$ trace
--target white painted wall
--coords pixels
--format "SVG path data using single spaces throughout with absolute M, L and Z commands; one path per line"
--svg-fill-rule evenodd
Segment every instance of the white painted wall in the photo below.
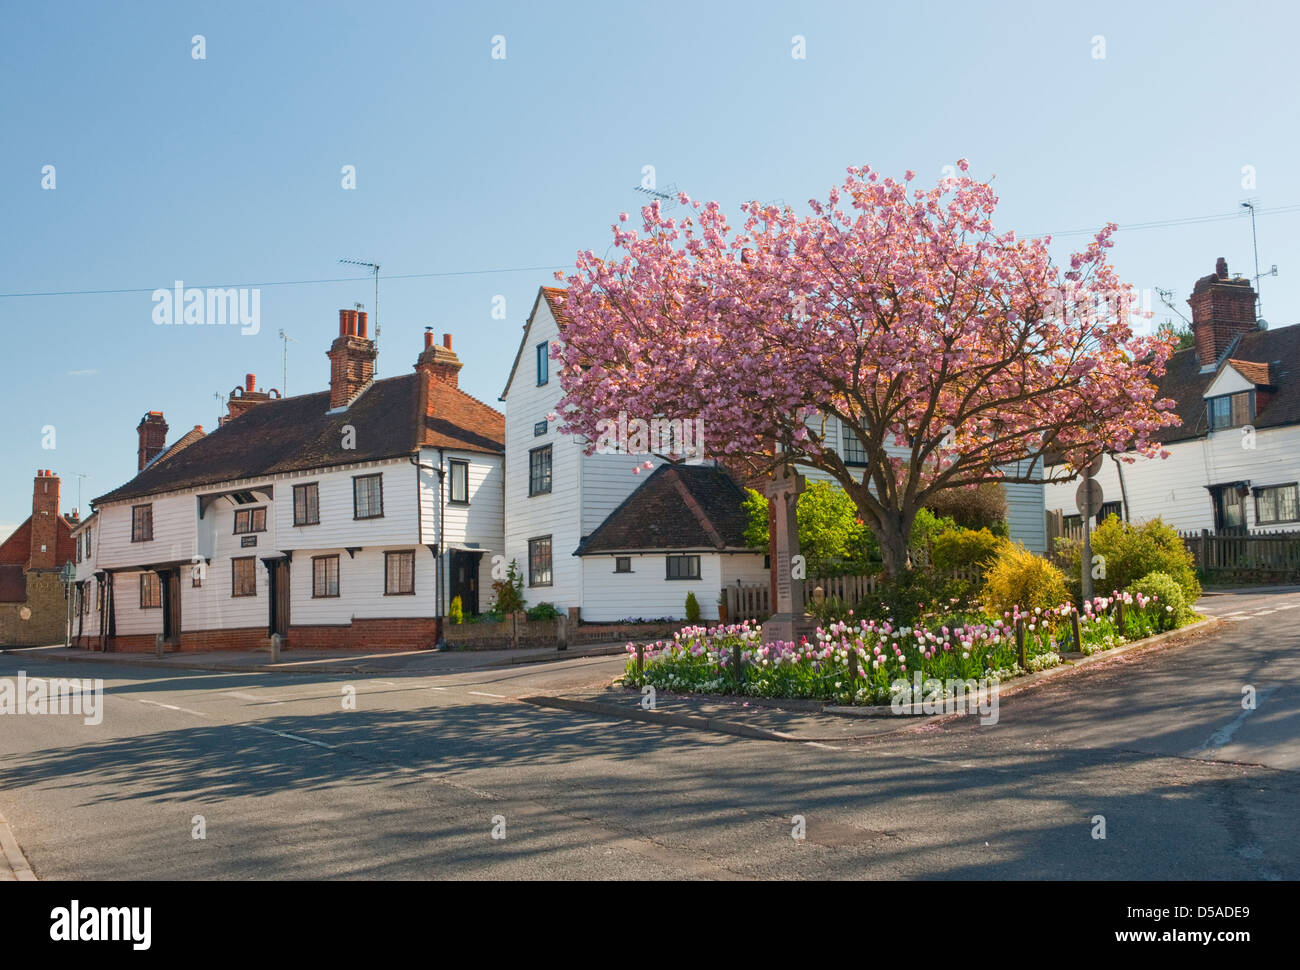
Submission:
M 432 617 L 436 615 L 437 567 L 431 552 L 421 544 L 389 547 L 362 548 L 351 557 L 343 548 L 313 550 L 309 553 L 296 553 L 290 567 L 291 609 L 291 625 L 331 625 L 348 624 L 354 619 Z M 415 595 L 385 595 L 385 555 L 386 551 L 413 551 Z M 339 597 L 313 597 L 313 556 L 337 555 L 339 559 Z
M 1255 431 L 1254 448 L 1242 447 L 1251 440 L 1238 428 L 1212 432 L 1201 439 L 1168 444 L 1169 459 L 1139 459 L 1123 466 L 1124 483 L 1128 495 L 1130 520 L 1136 523 L 1159 517 L 1180 531 L 1214 530 L 1213 506 L 1207 485 L 1246 480 L 1259 487 L 1300 482 L 1300 426 Z M 1048 510 L 1060 509 L 1067 515 L 1076 513 L 1074 498 L 1079 479 L 1066 483 L 1048 484 L 1046 496 Z M 1107 459 L 1098 475 L 1106 502 L 1121 500 L 1121 491 L 1114 461 Z M 1257 525 L 1253 497 L 1245 499 L 1247 526 L 1253 531 L 1300 530 L 1300 522 Z
M 701 610 L 701 619 L 716 621 L 718 617 L 717 600 L 722 584 L 722 556 L 715 553 L 700 554 L 700 580 L 666 580 L 666 554 L 630 555 L 632 573 L 614 573 L 615 555 L 584 556 L 582 617 L 585 621 L 610 622 L 631 618 L 684 618 L 687 593 L 694 592 Z

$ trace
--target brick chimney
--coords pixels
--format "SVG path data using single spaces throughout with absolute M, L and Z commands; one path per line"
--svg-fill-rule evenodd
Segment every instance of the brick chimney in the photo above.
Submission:
M 425 350 L 418 356 L 415 369 L 419 372 L 458 388 L 458 372 L 464 366 L 452 349 L 452 334 L 443 333 L 443 341 L 441 346 L 434 345 L 432 328 L 425 328 Z
M 150 411 L 142 419 L 137 428 L 138 436 L 138 471 L 143 470 L 150 461 L 165 449 L 168 426 L 161 411 Z
M 374 364 L 377 354 L 372 340 L 367 337 L 367 313 L 357 310 L 339 310 L 339 334 L 327 354 L 331 363 L 330 392 L 330 410 L 346 406 L 365 387 L 373 380 Z
M 49 470 L 38 470 L 34 482 L 31 523 L 31 547 L 28 569 L 54 569 L 61 565 L 56 560 L 60 491 L 60 479 Z
M 236 418 L 255 406 L 278 397 L 280 393 L 276 388 L 268 391 L 257 389 L 255 385 L 255 375 L 251 373 L 245 375 L 244 385 L 233 388 L 228 396 L 227 405 L 228 411 L 227 415 L 219 419 L 219 425 L 223 425 L 227 422 Z
M 1212 366 L 1217 363 L 1235 336 L 1256 330 L 1256 294 L 1248 279 L 1229 276 L 1226 258 L 1218 257 L 1215 273 L 1198 279 L 1188 302 L 1192 310 L 1192 327 L 1197 355 L 1202 366 Z

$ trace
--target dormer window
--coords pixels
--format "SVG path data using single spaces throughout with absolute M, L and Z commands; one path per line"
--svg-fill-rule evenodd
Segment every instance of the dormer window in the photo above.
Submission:
M 1251 423 L 1255 416 L 1254 391 L 1242 391 L 1236 393 L 1207 398 L 1208 422 L 1209 430 L 1214 431 L 1243 426 Z

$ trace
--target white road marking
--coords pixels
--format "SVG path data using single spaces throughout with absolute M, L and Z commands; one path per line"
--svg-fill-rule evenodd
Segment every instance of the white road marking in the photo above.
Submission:
M 233 697 L 238 699 L 252 701 L 258 701 L 262 699 L 253 695 L 241 692 L 233 691 L 224 692 L 225 696 Z
M 807 746 L 820 748 L 828 750 L 837 751 L 844 750 L 841 748 L 826 744 L 817 742 L 806 742 Z
M 1277 611 L 1286 610 L 1297 608 L 1300 604 L 1291 603 L 1289 604 L 1281 605 L 1275 608 Z
M 433 686 L 428 689 L 439 691 L 445 691 L 449 688 L 442 687 Z
M 502 699 L 507 699 L 505 695 L 496 694 L 494 693 L 474 691 L 468 691 L 467 693 L 479 696 L 484 696 Z
M 1205 744 L 1203 750 L 1208 751 L 1214 749 L 1221 748 L 1231 741 L 1237 731 L 1251 713 L 1258 708 L 1262 701 L 1276 689 L 1276 685 L 1259 689 L 1256 693 L 1254 708 L 1243 709 L 1230 723 L 1221 728 L 1212 735 Z
M 323 742 L 276 730 L 250 725 L 240 725 L 249 729 L 276 736 L 298 742 L 316 746 L 327 749 L 333 750 L 336 746 Z
M 181 707 L 139 698 L 134 698 L 139 702 L 143 704 L 155 706 L 171 710 L 183 712 L 202 717 L 208 716 L 201 712 Z
M 1274 609 L 1265 609 L 1267 610 L 1257 611 L 1253 616 L 1259 617 L 1263 616 L 1270 615 L 1277 611 Z

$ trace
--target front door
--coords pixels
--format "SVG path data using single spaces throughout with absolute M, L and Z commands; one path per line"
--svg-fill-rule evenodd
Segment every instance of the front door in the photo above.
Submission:
M 270 614 L 267 635 L 278 634 L 283 638 L 287 638 L 290 621 L 290 560 L 285 557 L 267 562 L 269 576 L 270 596 Z
M 478 571 L 481 552 L 471 552 L 453 549 L 450 553 L 449 570 L 449 596 L 453 598 L 460 595 L 463 613 L 468 616 L 479 613 L 478 586 Z
M 1231 534 L 1245 532 L 1245 511 L 1244 496 L 1240 493 L 1236 484 L 1212 486 L 1211 491 L 1214 508 L 1216 532 L 1220 534 Z
M 163 634 L 165 643 L 179 646 L 181 635 L 181 590 L 179 569 L 173 568 L 159 572 L 163 613 Z

